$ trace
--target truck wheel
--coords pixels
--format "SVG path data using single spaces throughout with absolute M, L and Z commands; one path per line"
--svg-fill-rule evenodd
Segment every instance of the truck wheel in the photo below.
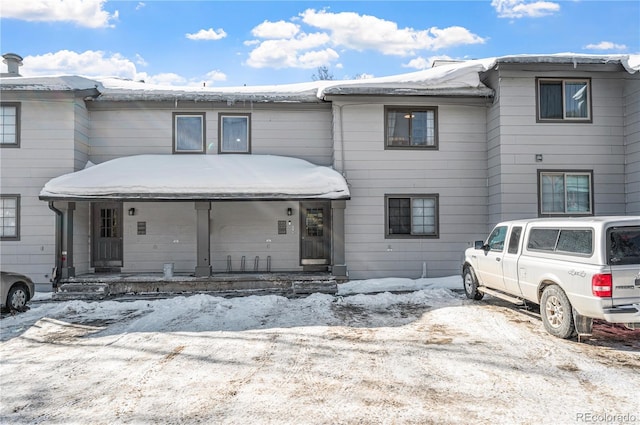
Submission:
M 463 271 L 463 280 L 465 293 L 468 299 L 479 300 L 483 298 L 484 294 L 478 290 L 478 282 L 474 272 L 471 267 L 465 267 Z
M 540 313 L 545 328 L 550 334 L 560 338 L 566 339 L 575 335 L 575 329 L 572 312 L 572 307 L 566 295 L 562 289 L 556 285 L 550 285 L 544 289 L 541 299 L 540 306 Z

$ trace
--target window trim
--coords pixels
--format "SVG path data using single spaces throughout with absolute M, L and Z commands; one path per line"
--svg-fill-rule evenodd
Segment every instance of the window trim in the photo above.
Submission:
M 555 77 L 536 77 L 536 123 L 578 123 L 582 124 L 587 123 L 593 123 L 593 118 L 592 107 L 593 103 L 592 101 L 591 78 L 577 78 Z M 583 82 L 587 83 L 587 103 L 588 101 L 587 112 L 588 116 L 586 118 L 578 117 L 576 118 L 566 117 L 565 100 L 565 82 Z M 541 94 L 540 85 L 545 82 L 558 82 L 562 83 L 562 108 L 563 118 L 541 118 L 541 110 L 542 104 L 540 97 Z
M 251 113 L 240 113 L 222 112 L 218 114 L 218 154 L 252 154 L 251 119 Z M 246 151 L 227 151 L 223 150 L 223 123 L 225 117 L 246 118 L 247 124 L 247 147 Z
M 172 132 L 173 136 L 172 153 L 175 154 L 200 154 L 205 153 L 206 140 L 206 112 L 173 112 L 172 117 Z M 178 149 L 177 144 L 177 122 L 179 117 L 200 117 L 202 122 L 201 133 L 201 146 L 199 150 L 184 150 Z
M 584 216 L 591 216 L 595 215 L 594 209 L 595 205 L 594 198 L 594 181 L 593 170 L 544 170 L 538 169 L 537 175 L 538 217 L 561 217 Z M 550 213 L 546 213 L 542 211 L 542 177 L 547 174 L 563 174 L 565 179 L 565 201 L 566 199 L 566 175 L 588 175 L 589 179 L 589 212 L 566 212 L 566 201 L 565 204 L 565 212 L 561 213 L 556 212 Z
M 0 102 L 1 107 L 16 107 L 16 121 L 15 125 L 16 129 L 16 139 L 15 143 L 0 143 L 0 148 L 20 148 L 21 142 L 21 102 Z
M 439 138 L 438 115 L 438 106 L 404 106 L 384 105 L 384 150 L 439 150 Z M 434 116 L 434 145 L 412 145 L 410 144 L 405 146 L 397 145 L 390 145 L 388 138 L 388 113 L 391 111 L 396 112 L 407 113 L 409 114 L 417 112 L 433 112 Z
M 20 241 L 20 237 L 21 219 L 20 221 L 21 213 L 21 194 L 0 194 L 0 199 L 16 199 L 16 236 L 0 236 L 0 240 L 5 241 Z
M 439 239 L 440 234 L 439 229 L 440 222 L 439 217 L 439 194 L 435 193 L 427 193 L 423 194 L 385 194 L 384 201 L 384 213 L 385 239 Z M 432 198 L 435 202 L 435 232 L 432 234 L 393 234 L 389 233 L 389 200 L 397 198 L 409 198 L 411 202 L 410 205 L 413 206 L 413 199 L 419 199 Z

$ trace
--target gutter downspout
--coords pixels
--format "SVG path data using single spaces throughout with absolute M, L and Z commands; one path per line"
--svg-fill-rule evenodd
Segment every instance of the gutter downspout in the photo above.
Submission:
M 48 205 L 51 210 L 56 214 L 55 247 L 55 266 L 52 275 L 51 281 L 54 292 L 57 292 L 58 285 L 60 281 L 61 277 L 62 263 L 62 241 L 63 235 L 62 231 L 63 223 L 63 212 L 55 207 L 53 201 L 49 201 Z

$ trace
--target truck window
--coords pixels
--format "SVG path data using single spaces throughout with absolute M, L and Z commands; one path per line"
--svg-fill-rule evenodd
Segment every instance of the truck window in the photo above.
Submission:
M 625 227 L 609 229 L 607 238 L 608 246 L 607 252 L 608 252 L 607 264 L 611 265 L 632 264 L 640 264 L 640 227 Z
M 560 229 L 547 229 L 537 228 L 531 230 L 528 241 L 527 248 L 533 250 L 538 250 L 553 251 L 555 248 L 559 233 Z
M 506 237 L 507 230 L 507 226 L 499 226 L 494 229 L 487 240 L 487 243 L 492 251 L 503 251 Z
M 593 234 L 592 230 L 584 229 L 562 229 L 559 236 L 556 251 L 580 254 L 591 254 L 593 251 L 592 240 L 593 242 Z
M 519 242 L 522 231 L 522 227 L 513 227 L 511 233 L 509 241 L 508 249 L 508 253 L 513 254 L 517 254 L 518 250 Z

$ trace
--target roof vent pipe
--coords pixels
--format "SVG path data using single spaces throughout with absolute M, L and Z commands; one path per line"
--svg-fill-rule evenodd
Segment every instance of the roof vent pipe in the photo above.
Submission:
M 7 64 L 8 73 L 2 76 L 16 76 L 16 77 L 20 76 L 19 71 L 19 67 L 23 65 L 22 61 L 23 59 L 22 57 L 16 54 L 12 53 L 7 53 L 1 56 L 4 58 L 3 63 Z

